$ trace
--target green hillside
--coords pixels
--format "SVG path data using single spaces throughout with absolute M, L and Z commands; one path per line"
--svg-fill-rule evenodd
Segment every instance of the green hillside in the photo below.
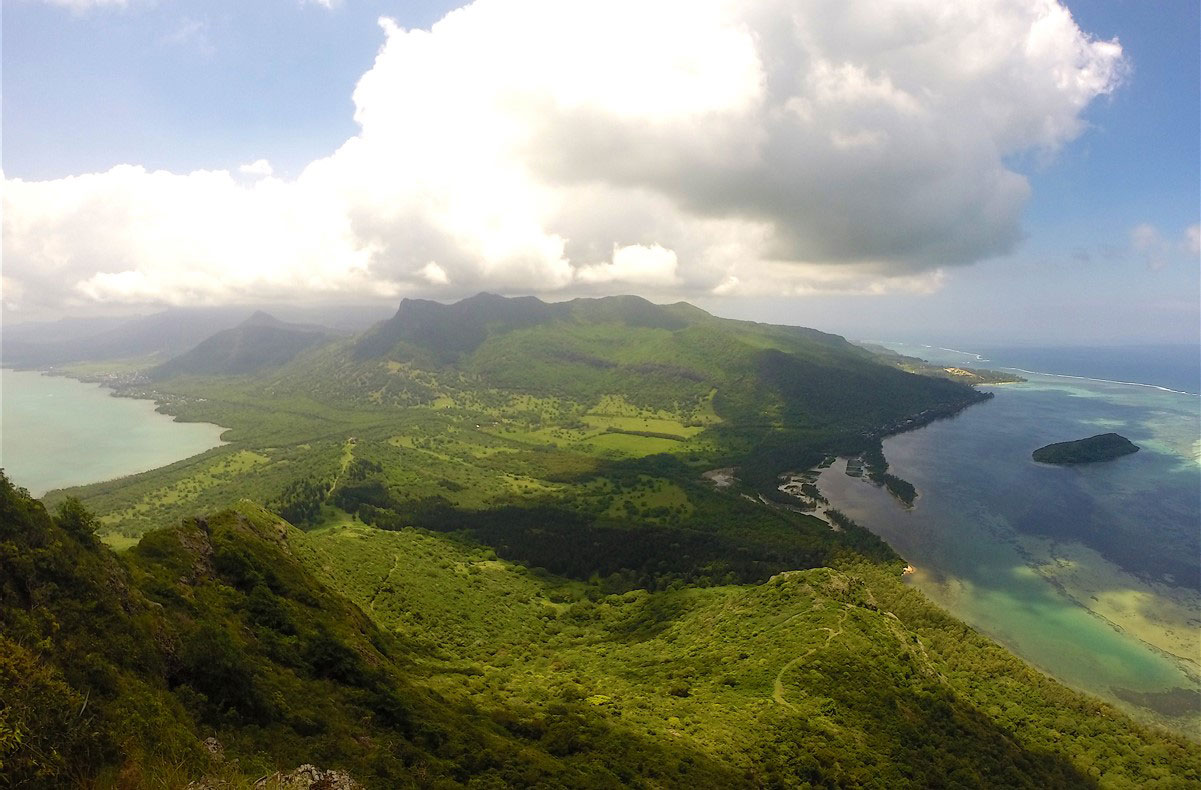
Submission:
M 1050 682 L 897 582 L 895 563 L 838 562 L 838 567 L 778 574 L 763 585 L 606 592 L 606 581 L 576 582 L 501 560 L 481 547 L 421 530 L 387 532 L 356 525 L 305 534 L 250 503 L 151 533 L 120 558 L 94 539 L 92 516 L 70 501 L 54 516 L 0 477 L 0 769 L 14 786 L 181 786 L 199 777 L 246 787 L 257 777 L 306 762 L 345 770 L 367 787 L 780 787 L 829 786 L 1186 787 L 1201 779 L 1197 749 Z
M 320 327 L 282 322 L 260 311 L 237 326 L 212 335 L 187 352 L 151 369 L 150 376 L 155 379 L 165 379 L 181 375 L 207 375 L 211 376 L 249 374 L 286 364 L 303 351 L 331 339 L 331 332 Z
M 367 475 L 386 488 L 389 502 L 409 503 L 436 495 L 459 507 L 476 508 L 591 491 L 646 459 L 666 454 L 688 469 L 689 480 L 711 467 L 740 465 L 742 482 L 768 498 L 777 496 L 775 476 L 785 469 L 811 466 L 830 453 L 871 451 L 885 433 L 951 414 L 988 396 L 967 385 L 899 371 L 839 337 L 812 330 L 719 319 L 685 304 L 658 306 L 633 296 L 556 303 L 482 295 L 450 306 L 406 299 L 394 317 L 357 338 L 339 339 L 308 349 L 285 364 L 242 375 L 202 375 L 199 370 L 131 388 L 131 394 L 153 397 L 178 418 L 226 425 L 229 445 L 162 470 L 77 491 L 110 525 L 133 537 L 155 524 L 243 497 L 284 504 L 305 485 L 331 493 L 353 458 L 380 469 Z M 228 350 L 226 332 L 204 343 Z M 224 352 L 204 359 L 226 365 Z
M 376 625 L 360 608 L 317 579 L 289 548 L 296 529 L 250 503 L 152 533 L 120 559 L 94 538 L 92 516 L 71 502 L 50 518 L 41 505 L 0 477 L 0 776 L 16 787 L 108 786 L 180 787 L 201 776 L 246 787 L 258 776 L 312 762 L 350 770 L 358 781 L 374 787 L 453 787 L 490 777 L 484 785 L 613 786 L 613 781 L 592 781 L 582 767 L 554 758 L 536 744 L 526 744 L 475 711 L 466 699 L 447 699 L 431 687 L 417 650 Z M 201 742 L 214 737 L 222 748 L 219 758 Z M 674 750 L 646 747 L 660 759 Z

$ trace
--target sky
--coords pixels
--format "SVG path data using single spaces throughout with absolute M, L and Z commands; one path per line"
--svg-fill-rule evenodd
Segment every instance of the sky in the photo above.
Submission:
M 657 301 L 689 300 L 719 315 L 812 326 L 857 338 L 952 343 L 1116 344 L 1197 342 L 1201 320 L 1201 13 L 1195 0 L 1022 0 L 851 2 L 844 0 L 479 0 L 467 5 L 429 0 L 5 0 L 3 12 L 3 319 L 11 322 L 204 304 L 396 302 L 404 296 L 452 300 L 484 290 L 556 299 L 633 292 Z

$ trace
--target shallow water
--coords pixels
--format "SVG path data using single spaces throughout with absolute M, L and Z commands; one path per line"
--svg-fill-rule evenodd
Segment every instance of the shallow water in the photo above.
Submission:
M 180 423 L 156 411 L 152 401 L 112 397 L 110 389 L 68 378 L 6 369 L 0 372 L 0 464 L 14 484 L 28 488 L 34 496 L 41 496 L 49 490 L 107 480 L 160 467 L 218 446 L 223 428 L 205 423 Z
M 842 462 L 822 473 L 818 485 L 834 506 L 881 536 L 918 570 L 909 579 L 933 600 L 1061 681 L 1129 708 L 1137 694 L 1173 692 L 1156 706 L 1161 711 L 1196 711 L 1201 692 L 1197 662 L 1201 655 L 1201 469 L 1197 455 L 1201 398 L 1163 390 L 1031 374 L 1029 383 L 995 386 L 995 397 L 952 418 L 884 441 L 890 471 L 916 484 L 920 496 L 911 510 L 868 481 L 846 476 Z M 1115 430 L 1142 447 L 1138 453 L 1101 464 L 1057 468 L 1033 462 L 1029 454 L 1041 445 Z

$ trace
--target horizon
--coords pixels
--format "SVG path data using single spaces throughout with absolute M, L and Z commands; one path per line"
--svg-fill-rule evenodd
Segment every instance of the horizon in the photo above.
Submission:
M 482 290 L 536 295 L 545 300 L 632 293 L 659 303 L 685 300 L 718 316 L 812 327 L 841 334 L 1000 344 L 1090 346 L 1201 343 L 1201 158 L 1198 8 L 1092 3 L 986 4 L 977 17 L 935 14 L 935 3 L 866 19 L 849 6 L 836 16 L 800 6 L 796 18 L 824 37 L 750 35 L 776 26 L 781 9 L 767 2 L 752 15 L 713 4 L 686 16 L 671 2 L 637 14 L 626 6 L 584 2 L 568 7 L 516 2 L 386 4 L 372 11 L 347 3 L 210 4 L 35 0 L 5 8 L 4 321 L 8 325 L 63 317 L 152 312 L 174 305 L 397 303 L 402 296 L 450 302 Z M 596 57 L 600 30 L 633 48 L 627 63 Z M 971 73 L 952 53 L 986 53 Z M 935 37 L 950 48 L 950 60 L 930 45 Z
M 293 303 L 247 303 L 216 305 L 166 305 L 143 311 L 114 315 L 70 316 L 12 323 L 0 320 L 0 334 L 4 328 L 36 327 L 105 321 L 108 329 L 115 329 L 139 320 L 174 314 L 191 314 L 209 312 L 238 313 L 244 323 L 259 315 L 291 323 L 306 320 L 314 321 L 323 328 L 360 334 L 395 316 L 407 301 L 424 301 L 446 306 L 486 296 L 508 299 L 533 298 L 547 304 L 558 304 L 576 301 L 631 297 L 642 299 L 657 306 L 685 304 L 719 318 L 765 324 L 813 329 L 842 337 L 855 344 L 889 344 L 914 345 L 957 353 L 977 353 L 976 349 L 954 349 L 937 343 L 959 343 L 955 338 L 948 339 L 930 334 L 914 334 L 903 329 L 887 337 L 873 337 L 817 325 L 722 314 L 700 306 L 689 300 L 657 301 L 633 293 L 575 297 L 556 299 L 533 293 L 509 295 L 482 291 L 453 300 L 419 297 L 401 297 L 399 302 L 355 303 L 351 302 L 299 304 Z M 1049 344 L 1035 340 L 1024 342 L 980 339 L 965 342 L 980 349 L 1064 349 L 1112 350 L 1192 349 L 1201 346 L 1201 340 L 1172 342 L 1076 343 Z M 357 319 L 351 323 L 345 321 L 347 313 L 357 313 Z M 361 321 L 363 310 L 375 316 Z

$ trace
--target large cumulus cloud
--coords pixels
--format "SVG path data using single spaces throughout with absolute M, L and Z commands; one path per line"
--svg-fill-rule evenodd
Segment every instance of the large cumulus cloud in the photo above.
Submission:
M 1083 132 L 1082 109 L 1117 85 L 1124 67 L 1120 45 L 1088 37 L 1055 0 L 847 2 L 843 0 L 477 0 L 423 31 L 381 20 L 385 43 L 353 94 L 360 133 L 289 181 L 274 178 L 266 161 L 230 171 L 174 174 L 121 165 L 107 172 L 39 183 L 4 181 L 5 301 L 22 309 L 75 301 L 154 302 L 216 301 L 297 295 L 459 295 L 481 289 L 550 293 L 630 290 L 658 294 L 936 287 L 943 269 L 1006 253 L 1018 240 L 1028 181 L 1007 163 L 1030 154 L 1048 156 Z

